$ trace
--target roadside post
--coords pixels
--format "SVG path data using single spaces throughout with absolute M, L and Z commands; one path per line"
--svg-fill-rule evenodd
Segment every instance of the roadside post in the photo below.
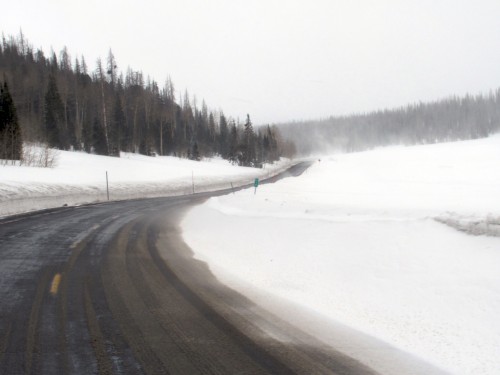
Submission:
M 194 171 L 192 171 L 192 194 L 195 194 L 194 177 Z
M 106 181 L 107 195 L 107 199 L 109 202 L 109 190 L 108 177 L 108 173 L 106 170 Z
M 254 195 L 256 194 L 257 188 L 259 185 L 259 178 L 255 178 L 254 183 L 255 190 L 254 191 Z

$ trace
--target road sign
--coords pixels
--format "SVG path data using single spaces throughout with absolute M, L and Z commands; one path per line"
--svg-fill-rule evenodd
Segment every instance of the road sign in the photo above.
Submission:
M 254 191 L 254 196 L 256 193 L 256 191 L 259 184 L 259 179 L 257 178 L 255 178 L 254 183 L 255 190 Z

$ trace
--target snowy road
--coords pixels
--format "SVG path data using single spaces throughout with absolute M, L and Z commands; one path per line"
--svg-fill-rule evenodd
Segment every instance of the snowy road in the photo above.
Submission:
M 113 374 L 280 373 L 333 373 L 370 374 L 375 372 L 261 310 L 246 298 L 221 284 L 214 278 L 205 263 L 196 261 L 180 236 L 177 223 L 188 208 L 205 200 L 210 193 L 189 196 L 130 201 L 68 208 L 4 219 L 0 223 L 0 358 L 0 374 Z M 307 164 L 291 169 L 291 174 L 300 174 Z M 264 332 L 274 331 L 272 338 Z

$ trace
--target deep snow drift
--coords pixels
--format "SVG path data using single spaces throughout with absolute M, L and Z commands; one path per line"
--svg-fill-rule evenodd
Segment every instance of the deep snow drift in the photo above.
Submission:
M 184 238 L 198 259 L 206 261 L 221 281 L 251 296 L 255 288 L 262 291 L 261 303 L 274 297 L 296 303 L 327 318 L 368 334 L 453 374 L 500 374 L 500 242 L 497 236 L 500 213 L 500 134 L 487 139 L 412 147 L 394 147 L 359 153 L 338 155 L 322 158 L 302 176 L 259 187 L 256 196 L 252 188 L 232 195 L 215 198 L 189 212 L 182 224 Z M 453 228 L 465 231 L 480 225 L 489 235 L 474 236 Z M 384 364 L 362 357 L 382 373 L 392 372 Z M 346 346 L 344 352 L 356 356 L 360 352 Z
M 231 182 L 236 186 L 252 183 L 254 177 L 265 177 L 280 171 L 290 164 L 286 159 L 272 165 L 266 165 L 264 169 L 247 168 L 234 166 L 225 160 L 215 159 L 199 162 L 171 157 L 149 157 L 136 154 L 122 153 L 120 158 L 108 157 L 76 152 L 58 151 L 57 162 L 55 168 L 41 168 L 22 166 L 0 166 L 0 216 L 34 210 L 61 206 L 65 204 L 71 205 L 103 201 L 107 200 L 106 183 L 106 171 L 109 179 L 110 200 L 139 198 L 172 195 L 191 194 L 194 186 L 195 192 L 228 188 Z

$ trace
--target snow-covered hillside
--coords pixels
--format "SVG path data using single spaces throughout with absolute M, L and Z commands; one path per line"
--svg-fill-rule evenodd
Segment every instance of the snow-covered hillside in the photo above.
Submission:
M 260 186 L 255 196 L 252 188 L 225 197 L 212 198 L 204 205 L 194 208 L 183 221 L 183 236 L 199 259 L 206 261 L 222 281 L 246 294 L 260 296 L 253 290 L 264 291 L 260 304 L 274 298 L 287 300 L 320 314 L 324 317 L 372 336 L 454 374 L 500 374 L 500 240 L 497 236 L 500 221 L 500 134 L 487 139 L 412 147 L 394 147 L 359 153 L 324 157 L 299 178 L 289 178 L 272 185 Z M 378 355 L 365 348 L 360 351 L 346 346 L 343 351 L 365 358 Z M 384 365 L 373 361 L 373 365 L 384 373 L 390 372 Z M 491 235 L 474 236 L 465 232 L 479 227 L 481 231 L 469 231 Z M 279 316 L 287 317 L 278 309 Z
M 61 206 L 103 201 L 107 200 L 106 185 L 106 172 L 108 172 L 110 200 L 186 194 L 192 193 L 194 182 L 194 191 L 198 192 L 230 187 L 231 182 L 236 186 L 253 182 L 254 177 L 265 177 L 285 168 L 289 163 L 284 160 L 273 165 L 266 165 L 264 169 L 237 167 L 224 160 L 216 159 L 200 162 L 172 157 L 148 157 L 136 154 L 122 153 L 120 158 L 107 157 L 77 152 L 58 151 L 56 166 L 52 168 L 45 168 L 10 166 L 0 166 L 0 216 L 34 210 Z

